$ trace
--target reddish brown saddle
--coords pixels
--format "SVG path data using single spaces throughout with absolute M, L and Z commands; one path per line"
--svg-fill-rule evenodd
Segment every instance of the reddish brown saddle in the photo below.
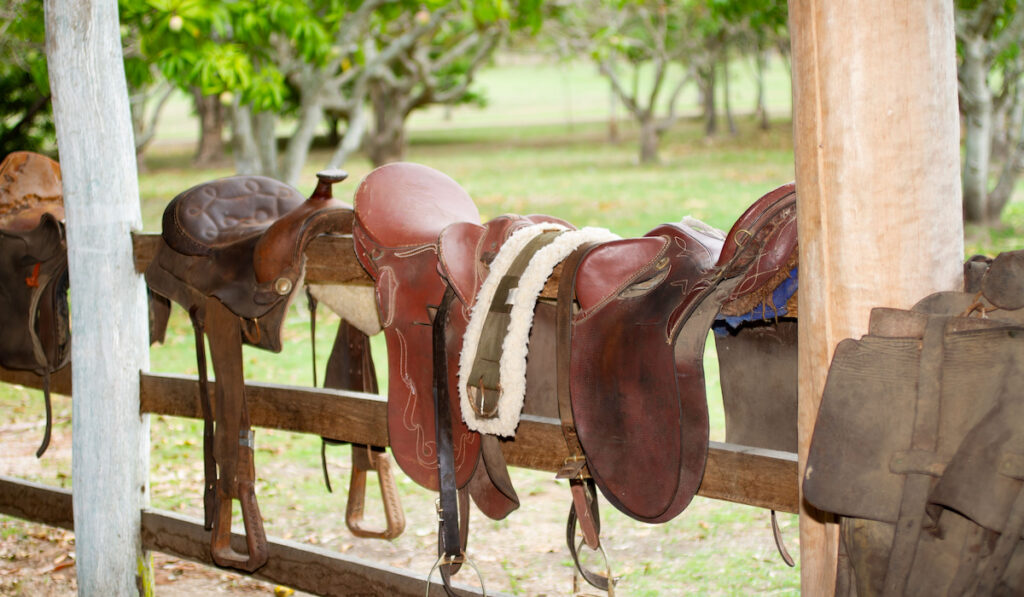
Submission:
M 246 405 L 241 350 L 242 342 L 276 352 L 281 351 L 281 330 L 288 306 L 302 284 L 306 246 L 315 236 L 326 233 L 346 233 L 351 230 L 352 212 L 349 206 L 332 198 L 331 186 L 348 176 L 339 170 L 318 173 L 319 182 L 313 194 L 306 200 L 294 188 L 268 178 L 252 176 L 231 177 L 201 184 L 176 196 L 164 211 L 161 243 L 145 277 L 153 292 L 177 302 L 188 311 L 195 330 L 200 380 L 200 400 L 204 416 L 205 504 L 207 528 L 212 528 L 212 557 L 218 565 L 253 571 L 265 563 L 268 549 L 254 490 L 254 440 Z M 229 544 L 233 500 L 239 500 L 245 528 L 248 554 L 237 553 Z M 213 411 L 208 393 L 204 334 L 209 341 L 216 381 Z
M 388 340 L 391 381 L 389 392 L 389 434 L 398 462 L 421 484 L 445 493 L 468 484 L 478 505 L 490 516 L 504 516 L 517 504 L 495 471 L 503 468 L 483 457 L 485 475 L 475 469 L 482 439 L 464 421 L 499 412 L 510 382 L 491 383 L 491 374 L 473 378 L 466 389 L 469 401 L 447 400 L 461 390 L 454 376 L 466 323 L 474 310 L 508 313 L 527 293 L 519 285 L 520 278 L 528 278 L 532 257 L 504 272 L 495 292 L 499 299 L 479 308 L 477 294 L 507 243 L 533 245 L 530 250 L 569 258 L 561 264 L 557 316 L 551 317 L 551 305 L 528 303 L 533 316 L 525 386 L 558 389 L 558 402 L 551 407 L 561 417 L 570 455 L 561 476 L 573 479 L 574 506 L 571 520 L 580 515 L 588 544 L 597 547 L 597 519 L 591 478 L 614 505 L 636 519 L 659 523 L 675 516 L 687 505 L 700 484 L 707 450 L 707 416 L 702 364 L 705 336 L 722 305 L 764 290 L 777 279 L 795 249 L 795 195 L 790 187 L 768 194 L 753 205 L 726 236 L 698 224 L 665 225 L 638 239 L 594 241 L 555 218 L 506 216 L 481 227 L 475 205 L 457 183 L 433 169 L 413 164 L 390 164 L 372 172 L 356 190 L 354 236 L 358 258 L 376 280 L 378 304 Z M 437 421 L 451 418 L 451 471 L 437 464 L 443 434 Z M 442 544 L 449 563 L 462 557 L 453 530 L 442 528 Z M 444 329 L 430 351 L 431 323 Z M 537 225 L 544 229 L 528 240 L 518 241 Z M 446 317 L 433 318 L 438 305 L 447 304 Z M 500 494 L 508 498 L 500 508 L 488 499 Z M 550 359 L 536 356 L 557 345 Z M 456 517 L 445 510 L 443 528 Z
M 59 165 L 48 157 L 30 152 L 13 152 L 0 161 L 0 365 L 6 368 L 32 371 L 42 376 L 46 420 L 44 436 L 36 457 L 40 457 L 47 449 L 51 435 L 52 415 L 49 387 L 51 374 L 66 365 L 70 358 L 70 332 L 67 301 L 68 279 L 61 176 Z

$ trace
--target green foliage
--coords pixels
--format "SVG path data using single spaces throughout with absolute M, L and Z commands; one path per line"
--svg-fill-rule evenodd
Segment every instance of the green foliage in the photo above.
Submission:
M 55 150 L 55 134 L 49 99 L 50 93 L 44 46 L 44 27 L 42 3 L 28 0 L 14 0 L 5 8 L 0 8 L 0 47 L 0 103 L 0 157 L 15 150 L 30 150 L 51 152 Z

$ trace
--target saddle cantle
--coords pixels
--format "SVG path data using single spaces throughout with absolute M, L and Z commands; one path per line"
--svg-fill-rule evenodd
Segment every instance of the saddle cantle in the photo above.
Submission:
M 68 282 L 61 175 L 59 165 L 48 157 L 30 152 L 13 152 L 0 161 L 0 331 L 0 365 L 6 368 L 32 371 L 42 376 L 46 419 L 44 437 L 36 454 L 39 458 L 48 447 L 52 424 L 52 412 L 49 389 L 50 375 L 67 364 L 70 358 L 70 331 L 67 300 Z
M 318 173 L 319 183 L 307 200 L 290 186 L 264 177 L 237 176 L 201 184 L 181 193 L 168 204 L 163 217 L 163 229 L 156 255 L 145 275 L 152 292 L 177 302 L 188 311 L 195 330 L 200 382 L 200 401 L 204 416 L 204 453 L 206 484 L 203 496 L 207 528 L 212 529 L 211 546 L 213 560 L 219 565 L 253 571 L 266 563 L 267 546 L 254 489 L 254 441 L 245 399 L 241 348 L 244 343 L 277 352 L 281 350 L 281 331 L 288 306 L 302 282 L 307 244 L 318 234 L 351 232 L 352 208 L 332 198 L 331 186 L 348 176 L 339 170 Z M 232 501 L 239 500 L 246 533 L 248 554 L 237 553 L 230 545 Z M 209 341 L 216 381 L 214 405 L 209 401 L 204 334 Z

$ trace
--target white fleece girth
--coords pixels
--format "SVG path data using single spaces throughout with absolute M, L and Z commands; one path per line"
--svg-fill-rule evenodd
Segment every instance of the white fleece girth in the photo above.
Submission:
M 516 257 L 529 241 L 544 231 L 565 229 L 555 224 L 541 224 L 520 229 L 503 245 L 493 263 L 474 304 L 460 355 L 459 392 L 464 420 L 469 428 L 478 432 L 512 437 L 517 427 L 525 398 L 526 382 L 526 366 L 529 339 L 535 305 L 546 282 L 555 267 L 581 245 L 591 242 L 605 242 L 620 238 L 606 229 L 594 228 L 566 231 L 534 255 L 520 278 L 518 286 L 510 292 L 509 300 L 512 304 L 509 327 L 503 341 L 499 370 L 501 393 L 496 417 L 480 418 L 472 408 L 466 390 L 486 316 L 498 286 Z

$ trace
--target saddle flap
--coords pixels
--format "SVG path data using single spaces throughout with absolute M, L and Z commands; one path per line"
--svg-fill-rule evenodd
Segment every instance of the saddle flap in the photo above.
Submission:
M 480 223 L 480 214 L 472 199 L 460 185 L 448 176 L 432 168 L 417 164 L 400 162 L 381 166 L 366 176 L 357 189 L 354 199 L 357 226 L 361 227 L 377 245 L 388 248 L 409 247 L 435 243 L 444 228 L 455 222 Z
M 1017 365 L 1019 327 L 1002 322 L 977 318 L 952 318 L 943 331 L 939 384 L 940 396 L 919 396 L 923 326 L 922 314 L 892 309 L 877 309 L 872 312 L 871 333 L 858 340 L 846 339 L 838 345 L 830 368 L 812 441 L 803 486 L 805 497 L 818 508 L 844 515 L 892 523 L 898 519 L 905 478 L 909 473 L 940 477 L 968 431 L 988 412 Z M 936 429 L 937 440 L 934 451 L 912 451 L 912 440 L 919 399 L 936 400 L 940 414 Z
M 575 285 L 576 295 L 582 313 L 586 313 L 625 292 L 627 287 L 634 286 L 633 291 L 625 294 L 634 296 L 656 283 L 668 273 L 668 261 L 664 254 L 669 241 L 663 237 L 645 237 L 611 241 L 596 246 L 582 259 L 576 273 Z

